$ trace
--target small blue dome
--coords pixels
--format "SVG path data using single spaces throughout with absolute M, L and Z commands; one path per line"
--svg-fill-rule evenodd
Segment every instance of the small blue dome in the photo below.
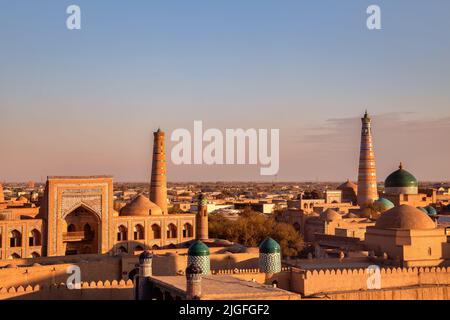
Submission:
M 376 209 L 380 212 L 383 212 L 391 209 L 395 207 L 395 205 L 389 200 L 384 198 L 380 198 L 376 200 L 375 200 L 373 204 Z
M 189 247 L 188 251 L 188 255 L 191 256 L 209 256 L 210 254 L 209 248 L 201 241 L 196 241 Z
M 429 215 L 437 215 L 437 211 L 434 207 L 430 206 L 426 206 L 428 207 L 425 207 L 426 213 Z
M 273 239 L 269 237 L 268 237 L 260 244 L 259 251 L 261 253 L 279 253 L 281 252 L 281 248 L 279 244 Z

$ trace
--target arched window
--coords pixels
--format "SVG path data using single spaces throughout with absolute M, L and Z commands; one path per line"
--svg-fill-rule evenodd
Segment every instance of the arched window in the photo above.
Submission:
M 193 228 L 191 224 L 187 223 L 185 223 L 183 227 L 183 238 L 188 238 L 193 237 Z
M 34 229 L 30 232 L 29 239 L 29 246 L 40 246 L 41 244 L 41 234 L 38 230 Z
M 177 238 L 177 227 L 172 223 L 170 223 L 167 227 L 167 238 L 170 239 Z
M 134 240 L 143 240 L 145 238 L 144 227 L 141 225 L 139 224 L 134 227 Z
M 155 239 L 161 239 L 161 227 L 159 225 L 155 224 L 153 224 L 151 228 L 152 228 L 152 238 Z
M 308 204 L 306 202 L 304 205 L 304 209 L 308 209 Z
M 127 228 L 125 226 L 121 225 L 120 227 L 119 225 L 117 237 L 117 241 L 126 241 L 127 239 Z
M 36 258 L 40 257 L 40 254 L 36 252 L 33 252 L 31 255 L 32 258 Z
M 86 240 L 92 240 L 94 236 L 94 232 L 90 224 L 86 223 L 83 228 L 85 239 Z
M 155 245 L 153 245 L 152 248 L 152 250 L 159 250 L 160 249 L 159 246 Z
M 134 250 L 135 252 L 144 251 L 144 248 L 142 246 L 138 245 L 139 246 L 136 246 Z
M 13 230 L 10 235 L 10 247 L 21 247 L 22 245 L 22 237 L 21 233 L 17 230 Z
M 120 246 L 118 249 L 118 252 L 121 253 L 127 253 L 128 252 L 126 248 L 124 246 Z
M 22 257 L 20 255 L 16 253 L 12 253 L 10 257 L 10 259 L 19 259 Z
M 69 224 L 67 227 L 67 232 L 75 232 L 76 230 L 76 228 L 74 224 Z

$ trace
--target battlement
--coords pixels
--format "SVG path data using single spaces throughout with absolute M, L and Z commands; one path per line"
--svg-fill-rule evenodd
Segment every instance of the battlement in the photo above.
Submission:
M 291 283 L 293 291 L 298 292 L 306 296 L 337 292 L 362 291 L 374 290 L 368 288 L 369 270 L 364 268 L 352 269 L 305 270 L 293 268 L 291 276 Z M 450 267 L 415 267 L 413 268 L 380 268 L 380 277 L 381 289 L 387 289 L 420 286 L 433 286 L 450 285 Z
M 233 269 L 225 269 L 211 270 L 212 275 L 223 275 L 242 274 L 260 274 L 261 272 L 258 268 L 254 268 L 244 269 L 237 268 Z M 281 272 L 289 272 L 291 271 L 291 267 L 283 267 Z
M 62 300 L 70 300 L 74 299 L 78 300 L 99 299 L 132 299 L 133 282 L 130 280 L 111 281 L 108 280 L 104 281 L 81 282 L 80 289 L 69 289 L 65 283 L 46 285 L 35 285 L 4 287 L 0 288 L 0 299 L 30 299 L 35 300 L 39 299 Z

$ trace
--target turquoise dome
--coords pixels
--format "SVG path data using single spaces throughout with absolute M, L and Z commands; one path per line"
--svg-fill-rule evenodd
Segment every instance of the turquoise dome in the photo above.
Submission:
M 435 208 L 431 206 L 426 206 L 428 207 L 425 207 L 426 212 L 427 211 L 426 213 L 429 215 L 437 215 L 437 212 Z
M 210 254 L 209 248 L 201 241 L 196 241 L 189 247 L 188 252 L 188 256 L 209 256 Z
M 260 244 L 259 248 L 259 252 L 262 253 L 281 253 L 281 248 L 279 244 L 273 239 L 269 237 L 268 237 Z
M 376 200 L 375 200 L 373 204 L 379 212 L 380 211 L 386 211 L 395 207 L 395 205 L 389 200 L 384 198 L 380 198 Z
M 416 178 L 410 173 L 408 171 L 404 170 L 402 164 L 400 164 L 399 169 L 388 176 L 385 181 L 385 188 L 401 188 L 418 187 L 418 182 Z

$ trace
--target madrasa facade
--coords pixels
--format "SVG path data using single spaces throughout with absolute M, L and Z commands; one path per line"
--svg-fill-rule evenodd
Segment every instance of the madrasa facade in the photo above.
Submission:
M 82 254 L 106 254 L 133 253 L 147 249 L 174 248 L 195 239 L 197 214 L 192 213 L 168 214 L 165 142 L 165 133 L 158 129 L 154 134 L 154 140 L 151 179 L 149 197 L 140 194 L 118 211 L 114 210 L 113 178 L 109 176 L 49 176 L 47 180 L 44 194 L 39 206 L 23 203 L 11 203 L 0 208 L 1 218 L 0 223 L 0 259 L 36 258 L 43 256 L 60 256 Z M 207 219 L 206 215 L 199 219 Z

